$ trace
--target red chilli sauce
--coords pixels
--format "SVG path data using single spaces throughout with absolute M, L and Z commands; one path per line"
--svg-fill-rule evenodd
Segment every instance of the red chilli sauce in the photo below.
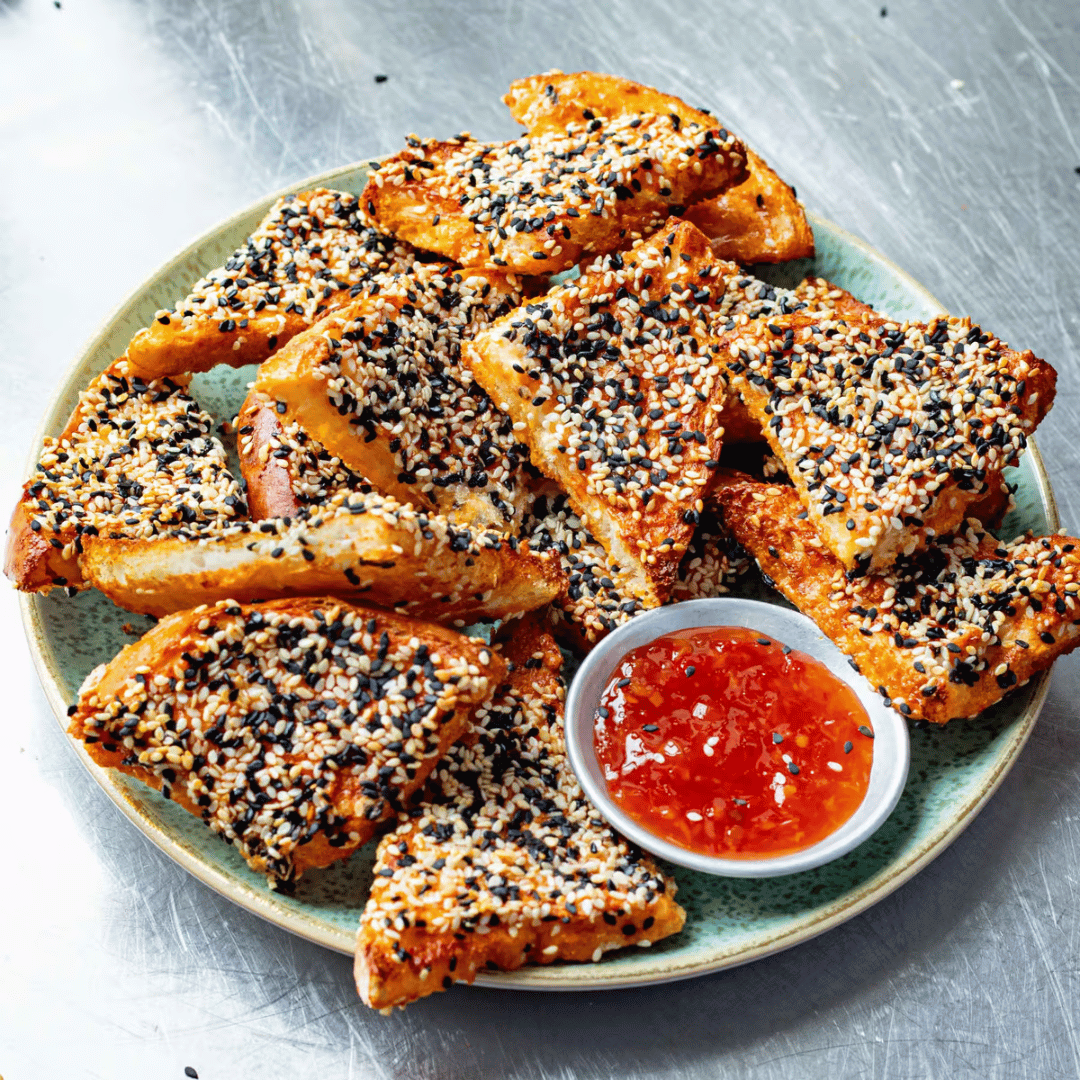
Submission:
M 872 762 L 873 733 L 869 718 L 854 691 L 818 661 L 756 631 L 738 627 L 704 627 L 670 633 L 625 654 L 605 689 L 595 718 L 595 748 L 611 796 L 623 811 L 649 831 L 681 847 L 712 856 L 745 859 L 776 856 L 803 850 L 830 835 L 857 810 L 867 790 Z

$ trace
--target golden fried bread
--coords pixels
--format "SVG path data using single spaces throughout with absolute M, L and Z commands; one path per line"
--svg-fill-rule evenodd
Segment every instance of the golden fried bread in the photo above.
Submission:
M 852 579 L 818 536 L 793 488 L 747 482 L 718 489 L 725 524 L 778 589 L 856 662 L 859 671 L 905 715 L 938 723 L 979 713 L 1080 643 L 1080 550 L 1080 541 L 1063 536 L 1024 537 L 1004 544 L 970 520 L 960 536 L 933 539 L 925 550 L 899 558 L 889 570 Z
M 373 490 L 370 483 L 331 454 L 294 421 L 285 421 L 277 409 L 252 393 L 248 395 L 237 417 L 237 440 L 240 469 L 246 485 L 249 512 L 253 520 L 295 516 L 302 507 L 323 505 L 339 495 L 351 492 L 367 493 Z
M 362 197 L 379 225 L 415 245 L 439 253 L 466 266 L 505 268 L 527 274 L 554 273 L 570 268 L 584 257 L 619 249 L 655 230 L 673 210 L 718 194 L 746 177 L 743 145 L 710 118 L 665 95 L 657 95 L 650 111 L 628 111 L 625 102 L 612 102 L 612 110 L 578 111 L 508 143 L 481 143 L 464 134 L 448 141 L 409 139 L 407 148 L 383 163 L 376 162 Z M 694 114 L 684 122 L 682 112 Z
M 227 524 L 246 513 L 242 491 L 228 470 L 225 450 L 213 434 L 213 421 L 187 393 L 188 377 L 144 381 L 133 373 L 127 361 L 116 361 L 90 383 L 58 438 L 46 438 L 38 465 L 26 484 L 9 526 L 5 572 L 19 590 L 48 592 L 53 587 L 79 588 L 83 582 L 78 560 L 84 538 L 96 535 L 146 538 Z
M 502 683 L 506 664 L 483 643 L 439 626 L 330 599 L 300 599 L 247 607 L 228 601 L 169 616 L 88 678 L 72 711 L 70 730 L 99 765 L 116 768 L 163 792 L 240 850 L 251 869 L 268 875 L 271 885 L 290 883 L 305 871 L 350 856 L 400 810 L 465 728 L 474 709 Z
M 691 225 L 675 222 L 630 251 L 597 259 L 577 278 L 528 303 L 481 331 L 466 347 L 466 360 L 497 406 L 512 418 L 521 438 L 529 445 L 531 463 L 562 486 L 586 528 L 633 580 L 633 594 L 652 607 L 666 600 L 695 526 L 719 451 L 723 432 L 716 421 L 725 393 L 717 355 L 709 351 L 711 319 L 737 266 L 715 261 L 705 237 Z
M 814 256 L 813 233 L 794 191 L 753 151 L 746 147 L 748 178 L 715 197 L 695 203 L 684 215 L 709 237 L 716 257 L 741 263 L 769 263 Z M 645 113 L 678 115 L 683 124 L 717 125 L 712 115 L 647 86 L 618 77 L 587 72 L 568 74 L 555 71 L 514 81 L 504 99 L 515 119 L 534 135 L 561 128 L 592 115 L 612 117 Z
M 924 547 L 930 537 L 949 534 L 961 525 L 971 504 L 1001 482 L 1001 470 L 1017 461 L 1029 436 L 1053 402 L 1056 376 L 1052 367 L 1029 352 L 1017 353 L 965 319 L 939 317 L 928 324 L 891 322 L 880 318 L 851 322 L 800 313 L 756 320 L 724 337 L 723 351 L 731 383 L 761 427 L 800 495 L 822 540 L 848 569 L 879 570 L 890 566 L 897 556 Z
M 86 580 L 126 610 L 159 616 L 200 604 L 230 598 L 242 601 L 318 595 L 368 602 L 421 617 L 464 623 L 481 618 L 497 618 L 542 606 L 558 596 L 564 582 L 557 562 L 531 553 L 503 534 L 460 526 L 372 492 L 338 495 L 328 506 L 300 508 L 295 517 L 240 523 L 223 533 L 199 539 L 116 540 L 94 537 L 87 539 L 81 565 Z
M 674 899 L 676 887 L 654 861 L 614 833 L 585 798 L 567 760 L 562 730 L 563 689 L 557 674 L 562 660 L 551 636 L 539 631 L 536 619 L 512 625 L 502 654 L 513 670 L 492 701 L 477 711 L 464 738 L 449 751 L 432 776 L 426 799 L 399 816 L 400 826 L 380 842 L 371 892 L 358 932 L 355 967 L 356 985 L 363 1000 L 375 1009 L 401 1005 L 460 982 L 470 983 L 485 966 L 513 970 L 527 963 L 599 960 L 606 951 L 659 940 L 681 930 L 686 915 Z
M 515 436 L 510 419 L 497 410 L 460 361 L 462 343 L 488 321 L 510 310 L 521 300 L 520 278 L 497 271 L 459 271 L 442 265 L 418 266 L 412 274 L 382 277 L 378 291 L 373 289 L 298 336 L 260 367 L 252 393 L 254 401 L 277 409 L 285 422 L 293 422 L 347 468 L 365 477 L 377 490 L 468 525 L 501 527 L 519 522 L 527 495 L 520 467 L 528 452 Z
M 242 365 L 260 362 L 302 330 L 355 297 L 378 274 L 407 271 L 417 254 L 410 246 L 376 229 L 355 195 L 323 188 L 279 198 L 255 231 L 221 268 L 210 271 L 173 310 L 160 310 L 151 325 L 135 334 L 125 354 L 135 372 L 146 379 L 208 370 L 218 364 Z

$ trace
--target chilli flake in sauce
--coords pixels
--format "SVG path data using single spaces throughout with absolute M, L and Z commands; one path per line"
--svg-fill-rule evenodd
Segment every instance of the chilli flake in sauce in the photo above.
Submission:
M 772 857 L 802 850 L 829 836 L 857 810 L 868 788 L 874 735 L 866 713 L 853 690 L 818 661 L 757 632 L 739 627 L 704 627 L 670 633 L 629 652 L 619 664 L 603 694 L 595 723 L 595 746 L 610 794 L 623 811 L 651 832 L 675 844 L 703 854 L 728 858 Z

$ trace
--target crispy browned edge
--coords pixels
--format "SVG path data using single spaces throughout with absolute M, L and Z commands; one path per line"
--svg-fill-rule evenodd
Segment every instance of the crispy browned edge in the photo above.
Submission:
M 227 599 L 243 602 L 332 594 L 345 601 L 375 604 L 439 622 L 501 617 L 542 606 L 558 595 L 565 579 L 557 560 L 512 547 L 504 538 L 499 548 L 484 547 L 475 552 L 450 550 L 446 541 L 426 540 L 419 530 L 388 523 L 375 512 L 356 516 L 340 512 L 322 518 L 313 510 L 311 519 L 294 521 L 282 531 L 264 533 L 258 529 L 198 541 L 167 537 L 144 541 L 89 537 L 81 561 L 85 579 L 122 608 L 158 617 L 201 604 Z M 344 572 L 349 569 L 359 581 L 351 583 Z
M 716 256 L 744 264 L 773 263 L 813 257 L 815 253 L 814 236 L 803 207 L 790 186 L 756 153 L 747 149 L 749 179 L 714 198 L 690 207 L 685 215 L 709 237 Z
M 400 935 L 400 947 L 411 955 L 407 964 L 396 960 L 393 942 L 370 932 L 363 921 L 358 935 L 354 971 L 357 988 L 363 1001 L 374 1009 L 402 1005 L 447 988 L 454 982 L 472 983 L 480 970 L 490 964 L 502 970 L 516 970 L 528 961 L 543 964 L 557 961 L 590 961 L 597 947 L 630 946 L 642 941 L 654 942 L 678 932 L 685 924 L 685 912 L 675 900 L 673 885 L 647 908 L 655 921 L 646 931 L 630 912 L 626 918 L 636 926 L 633 935 L 623 933 L 622 926 L 590 921 L 586 916 L 566 914 L 569 921 L 516 926 L 514 936 L 507 924 L 492 927 L 487 934 L 469 934 L 461 941 L 451 932 L 437 933 L 417 925 L 417 917 Z M 558 674 L 563 660 L 540 615 L 534 614 L 506 625 L 501 635 L 503 656 L 512 666 L 505 689 L 519 697 L 530 692 L 561 703 L 562 689 Z M 377 864 L 390 866 L 401 856 L 387 849 L 397 839 L 392 833 L 381 842 Z M 370 900 L 376 902 L 381 889 L 390 888 L 392 879 L 375 877 Z M 543 653 L 541 668 L 525 668 L 524 663 L 537 652 Z M 431 969 L 423 980 L 418 973 L 424 968 Z M 558 951 L 545 956 L 545 950 L 553 945 Z M 422 920 L 423 911 L 412 913 Z M 441 895 L 432 904 L 441 904 Z
M 101 767 L 114 768 L 160 791 L 164 781 L 151 770 L 122 764 L 128 752 L 122 745 L 109 752 L 103 742 L 84 743 L 85 722 L 94 710 L 87 705 L 88 694 L 95 694 L 100 702 L 115 696 L 140 667 L 145 666 L 156 672 L 169 670 L 187 648 L 199 621 L 208 614 L 208 608 L 200 607 L 165 617 L 138 641 L 128 645 L 107 665 L 100 679 L 89 690 L 81 693 L 69 724 L 69 735 L 83 743 L 89 756 Z M 448 628 L 382 610 L 347 604 L 336 598 L 302 598 L 241 608 L 245 615 L 252 610 L 279 612 L 289 616 L 304 616 L 317 609 L 346 608 L 377 620 L 378 628 L 405 640 L 415 637 L 432 650 L 454 649 L 458 655 L 476 663 L 484 646 Z M 323 832 L 296 849 L 293 859 L 298 878 L 305 869 L 321 867 L 349 856 L 380 831 L 395 812 L 388 806 L 379 818 L 372 820 L 348 812 L 342 834 L 359 833 L 360 840 L 349 840 L 340 847 L 331 846 Z M 464 700 L 438 729 L 439 755 L 424 759 L 410 783 L 401 788 L 400 797 L 404 800 L 422 785 L 450 745 L 458 739 L 481 698 Z M 358 779 L 341 771 L 331 797 L 338 807 L 351 807 L 360 794 Z M 203 811 L 189 796 L 182 781 L 171 785 L 171 800 L 201 820 Z M 505 663 L 492 653 L 489 685 L 496 686 L 505 673 Z M 187 772 L 176 764 L 177 773 Z
M 717 257 L 745 264 L 779 262 L 814 256 L 814 235 L 795 193 L 758 154 L 746 147 L 748 178 L 716 197 L 695 203 L 684 215 L 708 236 Z M 515 80 L 504 100 L 516 120 L 532 132 L 565 125 L 571 119 L 580 120 L 584 107 L 615 116 L 629 111 L 674 112 L 686 121 L 717 125 L 715 117 L 648 86 L 615 76 L 586 72 L 569 73 L 553 72 Z
M 508 342 L 502 334 L 519 315 L 515 310 L 489 326 L 466 346 L 465 357 L 478 382 L 485 387 L 495 403 L 515 421 L 525 425 L 519 436 L 529 445 L 531 463 L 562 487 L 583 523 L 613 559 L 628 571 L 640 574 L 641 598 L 655 606 L 666 599 L 695 526 L 683 521 L 685 507 L 663 500 L 661 512 L 650 510 L 648 529 L 657 542 L 647 550 L 655 559 L 650 563 L 612 548 L 611 537 L 617 537 L 621 544 L 645 535 L 643 523 L 634 521 L 632 511 L 615 508 L 586 492 L 582 474 L 568 468 L 566 455 L 557 454 L 540 440 L 545 412 L 532 402 L 530 387 L 513 370 L 513 365 L 521 356 L 521 344 Z M 706 238 L 694 226 L 682 221 L 669 221 L 668 226 L 624 255 L 626 266 L 631 266 L 644 255 L 655 256 L 661 246 L 670 251 L 664 266 L 689 267 L 692 279 L 698 270 L 715 262 Z M 704 416 L 709 458 L 718 459 L 724 433 L 717 420 L 709 424 Z M 662 537 L 676 540 L 659 552 Z
M 868 638 L 847 622 L 849 608 L 831 599 L 834 582 L 844 580 L 844 567 L 822 544 L 809 519 L 799 519 L 803 507 L 793 488 L 759 483 L 737 483 L 718 487 L 717 496 L 725 525 L 755 558 L 759 566 L 784 596 L 810 617 L 840 649 L 857 661 L 861 673 L 875 686 L 884 686 L 890 698 L 904 701 L 911 709 L 910 718 L 941 724 L 955 717 L 972 717 L 1005 696 L 1007 690 L 998 686 L 992 672 L 999 663 L 1007 663 L 1021 684 L 1080 643 L 1080 630 L 1069 617 L 1058 616 L 1048 604 L 1041 614 L 1026 605 L 1022 616 L 1008 624 L 1032 643 L 1028 649 L 998 645 L 985 650 L 988 668 L 974 688 L 941 680 L 931 697 L 920 693 L 926 677 L 914 671 L 889 633 L 877 633 Z M 861 599 L 874 606 L 883 599 L 891 580 L 885 575 L 872 575 L 862 579 L 866 590 Z M 1053 645 L 1045 645 L 1038 636 L 1043 630 L 1060 630 Z M 989 534 L 984 543 L 986 556 L 1002 545 Z M 1062 542 L 1080 546 L 1080 541 L 1062 537 Z
M 992 509 L 1003 479 L 999 469 L 988 474 L 986 489 L 980 492 L 963 490 L 951 478 L 938 489 L 920 527 L 908 529 L 906 535 L 916 541 L 916 551 L 925 548 L 928 538 L 953 533 L 972 512 L 971 507 L 987 512 L 980 504 L 987 497 Z M 1036 401 L 1026 411 L 1026 416 L 1033 421 L 1031 431 L 1037 427 L 1054 402 L 1057 374 L 1052 366 L 1032 353 L 1006 349 L 1002 355 L 1003 364 L 1018 374 L 1017 369 L 1021 363 L 1031 372 L 1027 377 L 1027 401 L 1036 392 Z M 853 543 L 854 533 L 846 529 L 841 514 L 828 519 L 822 518 L 820 504 L 808 497 L 805 477 L 796 470 L 788 469 L 789 476 L 814 522 L 819 536 L 848 569 L 856 568 L 858 552 Z M 740 376 L 731 379 L 731 394 L 737 392 L 748 415 L 755 419 L 778 459 L 787 467 L 788 463 L 776 433 L 768 424 L 769 393 Z M 794 329 L 795 333 L 820 321 L 820 314 L 798 312 L 794 314 L 771 317 L 765 321 L 774 326 Z M 905 545 L 898 541 L 890 552 L 879 547 L 871 549 L 870 569 L 878 571 L 888 568 Z M 860 325 L 877 327 L 898 322 L 875 313 L 867 314 L 856 311 Z

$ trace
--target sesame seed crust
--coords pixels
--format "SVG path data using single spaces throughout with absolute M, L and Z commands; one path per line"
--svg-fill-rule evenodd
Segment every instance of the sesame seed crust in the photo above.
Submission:
M 159 310 L 152 325 L 135 334 L 125 354 L 135 371 L 147 378 L 208 370 L 219 363 L 239 366 L 263 361 L 291 337 L 352 299 L 374 275 L 408 270 L 417 254 L 410 246 L 377 229 L 354 194 L 318 188 L 279 199 L 253 233 L 220 268 L 211 271 L 171 310 Z
M 709 599 L 735 592 L 751 568 L 752 561 L 748 554 L 713 515 L 705 514 L 680 565 L 679 576 L 673 588 L 670 603 L 701 599 Z
M 215 530 L 247 514 L 243 493 L 229 471 L 223 446 L 213 435 L 213 421 L 187 393 L 188 378 L 142 381 L 123 360 L 114 363 L 90 383 L 58 438 L 46 438 L 39 461 L 16 508 L 9 533 L 5 571 L 20 590 L 46 592 L 55 587 L 79 588 L 84 585 L 78 559 L 85 539 L 98 535 L 146 540 L 159 536 Z
M 465 133 L 449 141 L 407 139 L 407 148 L 383 163 L 376 162 L 362 197 L 372 216 L 389 231 L 422 248 L 435 251 L 466 266 L 506 268 L 525 273 L 555 273 L 569 268 L 587 255 L 607 253 L 655 230 L 674 209 L 716 194 L 745 178 L 745 150 L 739 141 L 702 113 L 685 122 L 677 111 L 595 114 L 588 111 L 506 143 L 480 143 Z
M 479 618 L 499 618 L 542 606 L 558 596 L 565 580 L 556 560 L 531 553 L 515 539 L 500 532 L 469 528 L 373 492 L 339 494 L 325 506 L 300 508 L 296 516 L 238 523 L 214 536 L 166 538 L 143 542 L 89 537 L 81 563 L 86 580 L 123 608 L 157 616 L 228 598 L 246 602 L 262 599 L 327 595 L 376 604 L 421 617 L 464 624 Z
M 466 346 L 466 361 L 499 407 L 509 414 L 529 446 L 531 463 L 565 489 L 576 512 L 613 560 L 634 576 L 634 594 L 653 607 L 666 599 L 695 526 L 718 458 L 723 432 L 716 420 L 726 394 L 718 358 L 710 349 L 712 321 L 725 296 L 728 280 L 739 268 L 715 261 L 702 234 L 687 223 L 676 223 L 629 251 L 597 259 L 581 275 L 498 320 Z
M 965 319 L 940 317 L 928 324 L 891 322 L 880 317 L 854 323 L 801 313 L 760 319 L 729 332 L 722 340 L 728 375 L 795 485 L 821 537 L 848 569 L 884 569 L 900 554 L 920 549 L 932 536 L 949 534 L 964 521 L 967 507 L 1001 481 L 1001 470 L 1016 462 L 1053 399 L 1056 376 L 1050 365 L 1027 352 L 1018 354 Z
M 565 494 L 551 484 L 537 496 L 521 531 L 532 551 L 557 553 L 566 577 L 567 585 L 549 610 L 553 633 L 565 646 L 583 654 L 610 632 L 647 608 L 644 602 L 634 594 L 634 579 L 611 559 L 574 513 Z M 706 515 L 693 537 L 681 563 L 669 602 L 714 597 L 728 593 L 749 569 L 750 561 L 711 515 Z
M 684 215 L 710 238 L 715 256 L 744 264 L 781 262 L 814 255 L 813 233 L 794 191 L 754 152 L 746 147 L 748 178 L 716 197 L 695 203 Z M 627 79 L 590 72 L 567 74 L 554 71 L 514 81 L 504 99 L 515 119 L 529 129 L 530 135 L 583 118 L 585 112 L 610 116 L 646 113 L 678 115 L 684 124 L 716 125 L 707 111 L 691 108 L 679 99 Z
M 793 488 L 744 482 L 717 489 L 725 524 L 750 552 L 771 582 L 857 663 L 859 671 L 904 715 L 937 723 L 978 714 L 1080 643 L 1080 541 L 1059 534 L 1047 537 L 1022 536 L 1010 543 L 999 542 L 972 518 L 959 536 L 932 539 L 925 550 L 898 559 L 892 568 L 853 579 L 820 538 Z
M 741 274 L 729 279 L 726 297 L 714 323 L 714 334 L 721 336 L 764 316 L 800 313 L 842 319 L 853 325 L 868 318 L 875 319 L 879 317 L 871 307 L 858 300 L 850 293 L 819 277 L 807 277 L 793 290 L 773 285 L 748 274 Z M 766 437 L 761 424 L 748 410 L 737 393 L 728 393 L 720 417 L 725 443 L 762 442 Z
M 132 775 L 174 799 L 241 852 L 251 869 L 267 875 L 272 886 L 291 883 L 306 869 L 348 857 L 401 809 L 464 729 L 474 708 L 491 695 L 505 674 L 505 665 L 483 642 L 431 624 L 321 598 L 251 606 L 228 601 L 171 616 L 90 675 L 74 708 L 69 733 L 81 740 L 97 763 Z
M 260 368 L 252 395 L 298 425 L 348 468 L 366 477 L 378 490 L 469 524 L 503 526 L 520 520 L 526 498 L 520 468 L 528 453 L 513 432 L 512 421 L 498 410 L 460 361 L 462 343 L 488 321 L 512 309 L 521 299 L 521 279 L 508 274 L 417 265 L 409 275 L 383 275 L 346 307 L 299 335 Z
M 656 941 L 680 930 L 686 915 L 674 901 L 675 885 L 652 860 L 615 833 L 585 798 L 567 761 L 563 732 L 563 688 L 558 677 L 561 655 L 537 618 L 510 626 L 502 656 L 513 666 L 508 681 L 475 715 L 464 738 L 449 751 L 432 776 L 427 799 L 399 816 L 400 826 L 380 842 L 370 898 L 362 917 L 357 941 L 356 980 L 361 997 L 374 1008 L 403 1004 L 459 982 L 471 983 L 482 967 L 514 969 L 525 963 L 596 960 L 609 950 Z

